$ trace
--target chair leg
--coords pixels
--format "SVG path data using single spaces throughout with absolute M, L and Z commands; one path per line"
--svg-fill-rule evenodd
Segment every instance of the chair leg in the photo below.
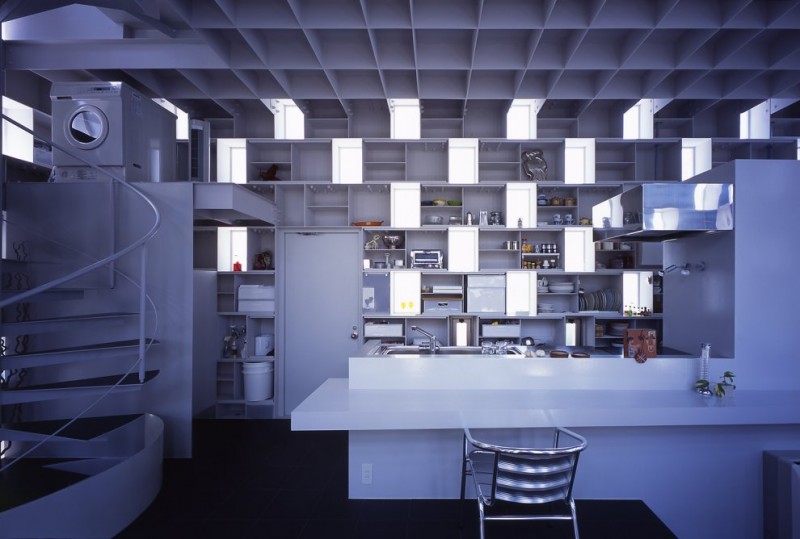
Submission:
M 484 531 L 485 519 L 484 506 L 479 495 L 478 500 L 479 513 L 480 533 L 480 539 L 485 539 L 485 529 Z
M 460 495 L 459 516 L 460 528 L 463 528 L 464 518 L 464 509 L 463 509 L 465 498 L 466 479 L 467 469 L 467 463 L 466 458 L 462 458 L 462 467 L 461 482 Z
M 575 539 L 579 539 L 578 523 L 577 519 L 576 508 L 575 504 L 574 499 L 570 498 L 569 502 L 572 518 L 574 534 Z

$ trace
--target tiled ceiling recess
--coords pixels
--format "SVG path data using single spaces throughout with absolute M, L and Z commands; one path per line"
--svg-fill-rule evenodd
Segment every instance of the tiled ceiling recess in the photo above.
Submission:
M 13 89 L 14 71 L 29 71 L 46 80 L 124 80 L 150 95 L 169 99 L 197 117 L 227 118 L 265 112 L 261 98 L 290 98 L 299 103 L 309 118 L 343 118 L 364 107 L 384 107 L 387 98 L 421 98 L 424 118 L 452 117 L 476 108 L 505 110 L 514 98 L 547 99 L 539 117 L 574 118 L 611 108 L 623 110 L 643 97 L 663 99 L 658 118 L 683 120 L 701 113 L 735 115 L 768 98 L 800 99 L 800 0 L 207 0 L 119 1 L 120 10 L 91 6 L 109 1 L 87 1 L 75 6 L 68 0 L 8 1 L 2 5 L 9 85 Z M 79 27 L 62 21 L 79 21 Z

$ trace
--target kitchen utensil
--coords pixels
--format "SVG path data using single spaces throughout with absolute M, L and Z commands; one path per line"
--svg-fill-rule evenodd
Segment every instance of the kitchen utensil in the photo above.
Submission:
M 566 197 L 564 200 L 564 205 L 567 206 L 575 206 L 576 204 L 576 199 L 571 197 Z
M 448 206 L 461 206 L 461 201 L 452 200 L 448 200 L 447 203 Z
M 376 269 L 386 269 L 388 264 L 384 261 L 373 261 L 372 263 L 372 267 Z
M 468 225 L 472 225 L 473 223 L 473 216 L 472 212 L 468 212 L 467 211 L 465 224 Z
M 561 225 L 562 223 L 562 219 L 560 214 L 554 214 L 553 217 L 553 224 L 556 225 Z
M 488 217 L 488 211 L 486 210 L 480 210 L 479 215 L 479 225 L 480 225 L 484 226 L 489 224 Z
M 433 202 L 433 206 L 443 206 L 447 204 L 447 201 L 443 199 L 434 199 Z
M 498 211 L 492 211 L 489 213 L 489 217 L 488 221 L 489 225 L 501 225 L 502 223 L 502 212 Z
M 385 234 L 382 236 L 382 240 L 386 248 L 392 249 L 401 248 L 403 241 L 403 236 L 399 234 Z
M 462 222 L 460 217 L 458 216 L 450 216 L 449 219 L 449 224 L 454 225 L 458 225 Z
M 378 226 L 382 225 L 383 221 L 357 221 L 352 223 L 353 226 L 364 227 Z
M 567 225 L 572 225 L 575 223 L 574 218 L 572 215 L 573 214 L 566 214 L 564 217 L 564 223 Z
M 558 197 L 551 197 L 549 201 L 549 204 L 555 206 L 560 206 L 564 203 L 563 202 L 562 198 Z
M 563 350 L 559 350 L 555 349 L 550 351 L 550 357 L 555 358 L 567 358 L 569 357 L 569 353 Z

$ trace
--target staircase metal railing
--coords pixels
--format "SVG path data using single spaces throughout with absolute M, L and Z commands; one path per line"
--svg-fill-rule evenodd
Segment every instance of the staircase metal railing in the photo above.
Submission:
M 138 301 L 139 305 L 138 320 L 138 350 L 136 359 L 127 372 L 121 375 L 118 381 L 110 387 L 76 415 L 47 437 L 32 446 L 22 454 L 2 464 L 2 469 L 7 469 L 71 425 L 109 395 L 117 387 L 138 367 L 139 382 L 144 384 L 146 373 L 146 354 L 153 342 L 158 326 L 158 311 L 154 302 L 147 292 L 146 286 L 147 262 L 147 245 L 157 232 L 161 224 L 161 214 L 153 201 L 140 189 L 109 171 L 98 166 L 53 141 L 39 135 L 29 128 L 4 114 L 0 114 L 3 120 L 28 133 L 37 139 L 67 154 L 107 177 L 116 185 L 135 195 L 151 209 L 154 219 L 150 229 L 139 238 L 109 255 L 76 270 L 42 284 L 0 300 L 0 308 L 17 303 L 61 286 L 105 266 L 111 267 L 114 273 L 131 282 L 139 290 Z M 141 248 L 139 262 L 140 270 L 138 280 L 120 271 L 113 263 Z M 148 303 L 151 308 L 154 322 L 153 333 L 148 340 L 146 333 Z M 116 214 L 111 212 L 112 226 L 116 228 Z

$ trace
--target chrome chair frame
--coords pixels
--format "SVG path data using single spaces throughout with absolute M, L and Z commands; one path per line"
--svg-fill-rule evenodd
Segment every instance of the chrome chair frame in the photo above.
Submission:
M 496 445 L 474 439 L 469 429 L 464 428 L 461 488 L 462 507 L 466 491 L 466 476 L 472 476 L 478 501 L 480 524 L 480 538 L 484 539 L 484 521 L 489 520 L 572 520 L 575 539 L 579 538 L 578 525 L 572 491 L 579 455 L 587 447 L 587 441 L 581 436 L 564 428 L 554 428 L 552 448 L 527 448 Z M 499 506 L 507 504 L 551 504 L 554 510 L 563 504 L 563 511 L 544 514 L 519 514 L 502 512 Z M 560 446 L 563 437 L 570 438 L 569 445 Z

